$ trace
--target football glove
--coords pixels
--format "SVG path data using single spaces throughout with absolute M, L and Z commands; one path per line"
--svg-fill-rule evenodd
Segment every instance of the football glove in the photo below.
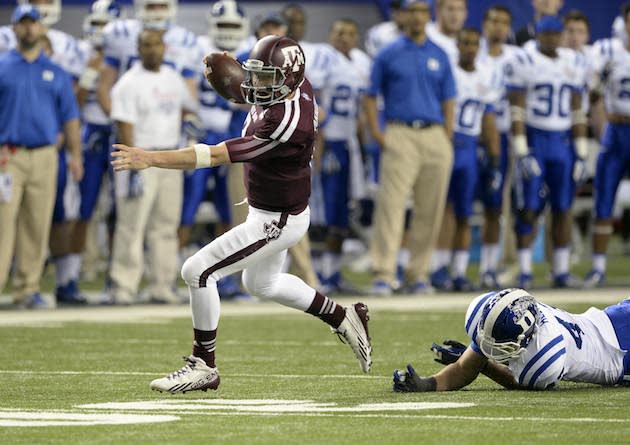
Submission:
M 529 154 L 522 157 L 518 160 L 518 167 L 522 174 L 525 179 L 533 179 L 540 176 L 542 173 L 541 169 L 536 159 L 533 155 Z
M 411 364 L 407 364 L 406 370 L 394 370 L 393 377 L 393 392 L 431 392 L 436 391 L 437 384 L 435 378 L 431 377 L 424 378 L 419 376 L 415 371 Z
M 581 186 L 586 181 L 587 177 L 587 173 L 586 164 L 583 159 L 577 158 L 574 164 L 573 171 L 573 179 L 576 186 L 577 187 Z
M 182 130 L 187 139 L 192 142 L 197 142 L 205 140 L 205 131 L 201 128 L 202 124 L 198 117 L 191 114 L 189 114 L 184 117 L 182 124 Z
M 432 343 L 431 350 L 434 354 L 434 361 L 446 365 L 456 362 L 463 353 L 467 348 L 467 346 L 457 341 L 453 340 L 444 340 L 442 346 L 436 343 Z
M 501 172 L 498 168 L 493 168 L 489 170 L 487 177 L 487 188 L 490 192 L 495 193 L 500 191 L 502 183 L 503 177 Z

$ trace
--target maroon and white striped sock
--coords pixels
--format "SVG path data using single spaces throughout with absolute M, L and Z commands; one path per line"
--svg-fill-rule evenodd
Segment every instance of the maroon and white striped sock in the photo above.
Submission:
M 216 340 L 217 330 L 207 331 L 194 329 L 193 355 L 204 360 L 209 367 L 215 367 L 215 358 Z
M 345 316 L 345 309 L 333 300 L 317 292 L 316 293 L 310 306 L 305 312 L 317 317 L 335 329 L 339 327 Z

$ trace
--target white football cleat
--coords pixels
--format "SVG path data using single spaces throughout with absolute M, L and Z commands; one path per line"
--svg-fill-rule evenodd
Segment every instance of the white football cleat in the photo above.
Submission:
M 368 324 L 369 318 L 367 305 L 360 302 L 345 308 L 345 318 L 337 329 L 333 329 L 333 332 L 337 334 L 342 341 L 350 346 L 359 362 L 362 370 L 366 373 L 370 371 L 372 362 L 371 357 L 372 348 L 368 331 Z
M 153 380 L 150 384 L 150 389 L 161 392 L 169 392 L 173 394 L 197 390 L 207 391 L 207 389 L 215 390 L 219 387 L 220 379 L 217 368 L 212 368 L 208 366 L 203 359 L 191 355 L 183 358 L 186 362 L 186 365 L 180 369 L 165 377 Z

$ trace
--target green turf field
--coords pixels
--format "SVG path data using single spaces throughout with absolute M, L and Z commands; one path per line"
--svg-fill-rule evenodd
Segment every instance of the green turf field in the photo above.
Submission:
M 560 390 L 538 393 L 505 391 L 483 376 L 465 392 L 397 395 L 391 391 L 391 371 L 411 361 L 424 374 L 437 371 L 441 365 L 434 363 L 428 349 L 431 341 L 454 337 L 464 341 L 463 319 L 464 307 L 455 296 L 438 296 L 408 308 L 398 307 L 405 299 L 365 300 L 372 305 L 373 372 L 363 376 L 349 348 L 339 342 L 323 323 L 306 315 L 284 311 L 247 315 L 256 305 L 226 305 L 219 331 L 218 361 L 222 382 L 218 392 L 196 392 L 175 396 L 150 392 L 148 381 L 180 366 L 179 357 L 190 352 L 190 324 L 186 308 L 158 308 L 174 318 L 141 315 L 155 307 L 67 310 L 35 314 L 32 323 L 11 326 L 23 313 L 12 311 L 0 312 L 0 425 L 17 424 L 30 426 L 0 426 L 0 444 L 259 444 L 504 444 L 626 444 L 630 442 L 630 389 L 564 384 Z M 108 322 L 63 322 L 63 315 L 94 317 Z M 149 420 L 157 423 L 81 425 L 82 422 L 112 422 Z M 118 324 L 124 311 L 137 311 L 137 320 Z M 432 305 L 438 307 L 451 298 L 456 309 L 426 309 Z M 61 422 L 71 423 L 65 426 L 35 426 L 34 422 Z M 437 407 L 425 404 L 457 404 L 453 407 Z M 567 309 L 582 310 L 588 305 L 573 305 Z

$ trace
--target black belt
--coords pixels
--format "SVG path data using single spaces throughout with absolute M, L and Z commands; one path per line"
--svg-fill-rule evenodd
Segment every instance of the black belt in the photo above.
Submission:
M 388 122 L 391 124 L 402 125 L 412 128 L 417 129 L 423 129 L 431 127 L 437 124 L 436 123 L 422 120 L 405 121 L 399 120 L 398 120 L 393 120 Z

